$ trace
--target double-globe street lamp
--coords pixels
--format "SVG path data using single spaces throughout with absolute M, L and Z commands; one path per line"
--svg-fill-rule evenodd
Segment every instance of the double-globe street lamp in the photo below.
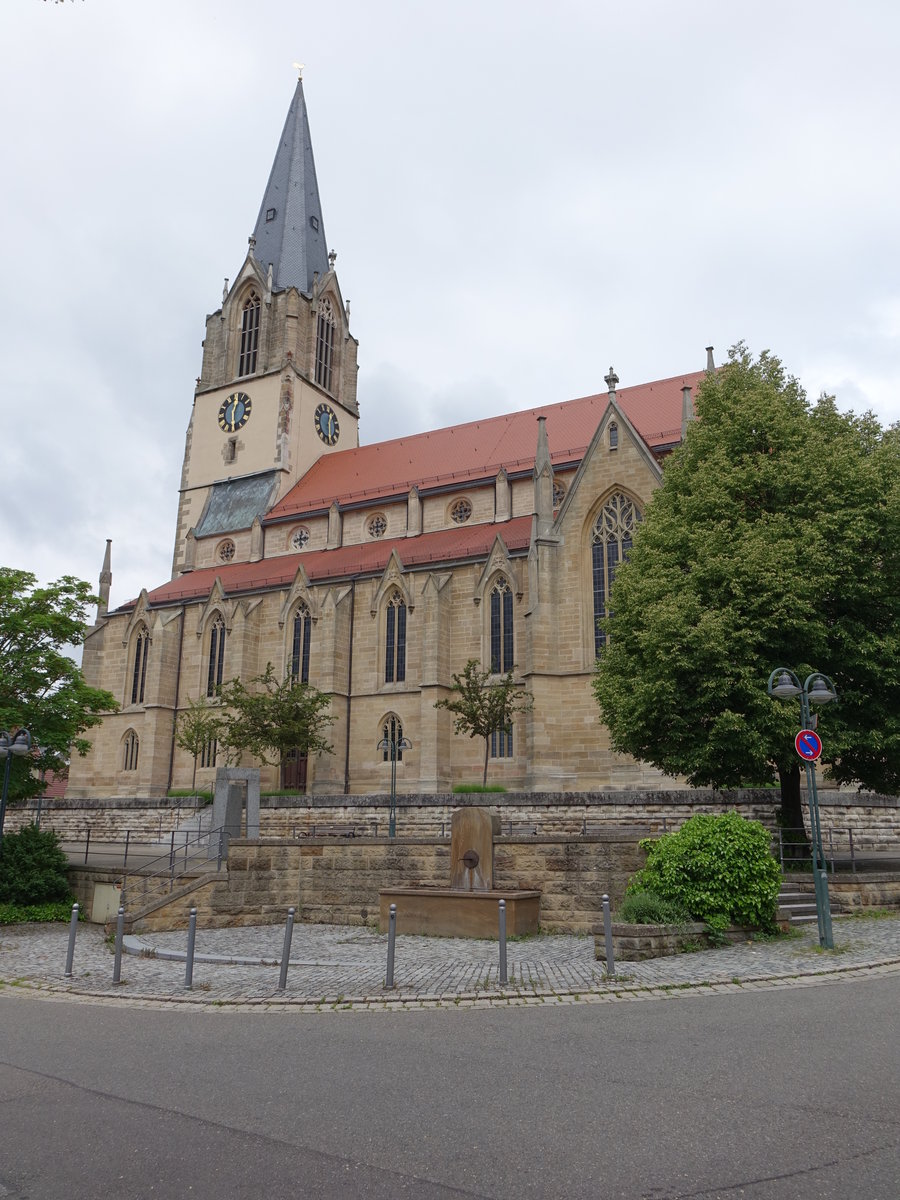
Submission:
M 391 780 L 389 818 L 389 837 L 394 838 L 396 834 L 396 767 L 398 752 L 412 748 L 412 743 L 404 736 L 398 737 L 393 736 L 382 738 L 377 744 L 377 749 L 390 754 L 391 770 Z
M 798 675 L 780 666 L 770 675 L 767 687 L 768 694 L 782 700 L 789 700 L 799 695 L 801 707 L 801 729 L 795 740 L 797 751 L 805 761 L 812 842 L 813 871 L 819 939 L 820 946 L 834 948 L 827 874 L 823 850 L 817 790 L 815 763 L 821 752 L 821 742 L 812 727 L 810 704 L 821 704 L 837 699 L 837 692 L 830 678 L 818 672 L 811 673 L 801 686 Z
M 30 754 L 32 745 L 32 739 L 30 731 L 21 727 L 12 737 L 7 731 L 0 731 L 0 759 L 4 760 L 2 791 L 0 795 L 0 849 L 2 849 L 3 828 L 7 802 L 11 763 L 13 755 L 22 756 Z

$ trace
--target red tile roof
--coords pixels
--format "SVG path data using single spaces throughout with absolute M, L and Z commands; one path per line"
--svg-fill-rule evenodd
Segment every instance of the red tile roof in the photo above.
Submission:
M 264 523 L 290 519 L 296 515 L 329 508 L 335 500 L 344 508 L 406 493 L 411 489 L 449 488 L 496 475 L 502 467 L 510 473 L 530 471 L 534 466 L 538 417 L 545 416 L 552 463 L 580 462 L 608 404 L 607 392 L 582 398 L 499 416 L 322 456 L 267 515 Z M 681 441 L 682 386 L 695 387 L 706 373 L 701 371 L 617 391 L 617 402 L 651 449 Z
M 444 563 L 485 556 L 499 534 L 510 551 L 527 549 L 530 543 L 532 516 L 522 516 L 505 522 L 467 525 L 406 538 L 386 539 L 327 550 L 309 551 L 266 559 L 253 563 L 238 563 L 205 568 L 190 572 L 149 592 L 149 603 L 156 605 L 208 597 L 217 576 L 227 595 L 270 588 L 286 587 L 291 584 L 301 563 L 311 583 L 363 574 L 378 574 L 384 569 L 394 547 L 405 567 Z

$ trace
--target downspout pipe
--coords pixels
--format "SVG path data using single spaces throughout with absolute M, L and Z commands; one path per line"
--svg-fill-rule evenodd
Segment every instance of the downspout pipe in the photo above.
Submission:
M 345 753 L 344 786 L 344 795 L 350 794 L 350 742 L 352 691 L 352 681 L 355 607 L 355 590 L 356 578 L 350 580 L 351 590 L 351 606 L 349 634 L 347 692 L 346 699 L 346 730 Z
M 167 794 L 172 788 L 174 765 L 175 743 L 177 718 L 179 709 L 180 679 L 182 666 L 183 646 L 183 637 L 186 618 L 186 606 L 182 603 L 181 614 L 181 620 L 179 638 L 178 663 L 176 671 L 175 692 L 173 710 L 173 721 L 171 737 L 169 770 L 168 775 Z

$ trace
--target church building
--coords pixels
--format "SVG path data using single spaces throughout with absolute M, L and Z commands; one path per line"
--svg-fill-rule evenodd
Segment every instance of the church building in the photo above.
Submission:
M 229 678 L 253 679 L 271 663 L 278 675 L 309 683 L 331 696 L 330 752 L 263 769 L 262 789 L 294 788 L 335 795 L 388 791 L 392 763 L 382 743 L 404 739 L 396 765 L 397 791 L 432 793 L 480 780 L 484 742 L 454 734 L 452 713 L 435 707 L 471 658 L 502 675 L 511 669 L 533 707 L 491 738 L 489 780 L 520 791 L 554 791 L 676 786 L 651 768 L 611 751 L 590 686 L 611 584 L 663 469 L 664 458 L 681 440 L 703 370 L 621 390 L 612 368 L 598 394 L 369 445 L 358 445 L 357 347 L 325 234 L 302 82 L 298 82 L 243 266 L 206 324 L 202 363 L 186 437 L 171 579 L 110 612 L 110 547 L 102 568 L 98 617 L 86 638 L 82 668 L 89 683 L 112 691 L 121 706 L 92 733 L 92 751 L 71 763 L 68 797 L 158 797 L 193 784 L 194 758 L 175 745 L 174 726 L 191 698 L 212 697 Z M 220 763 L 214 743 L 198 759 L 197 786 L 209 787 Z

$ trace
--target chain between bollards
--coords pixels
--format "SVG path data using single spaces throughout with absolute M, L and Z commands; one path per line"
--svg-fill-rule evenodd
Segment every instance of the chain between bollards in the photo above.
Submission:
M 396 927 L 396 904 L 391 903 L 389 911 L 388 946 L 387 955 L 387 968 L 386 973 L 385 988 L 394 988 L 394 962 Z
M 197 911 L 196 907 L 191 907 L 189 915 L 188 938 L 186 958 L 185 981 L 184 986 L 186 990 L 192 989 L 192 983 L 194 959 L 196 932 Z
M 65 970 L 65 978 L 72 978 L 75 944 L 79 915 L 79 906 L 76 902 L 72 907 Z
M 295 907 L 290 907 L 287 915 L 278 989 L 284 991 L 286 987 L 295 912 Z
M 606 964 L 606 972 L 607 978 L 615 978 L 615 965 L 612 935 L 612 927 L 609 894 L 603 894 L 602 899 L 605 942 Z
M 508 982 L 507 967 L 507 939 L 506 916 L 506 903 L 504 899 L 500 899 L 498 903 L 499 911 L 499 983 L 505 986 Z
M 121 983 L 121 969 L 123 946 L 125 911 L 124 906 L 120 906 L 118 910 L 115 941 L 115 953 L 113 977 L 112 981 L 115 986 Z

